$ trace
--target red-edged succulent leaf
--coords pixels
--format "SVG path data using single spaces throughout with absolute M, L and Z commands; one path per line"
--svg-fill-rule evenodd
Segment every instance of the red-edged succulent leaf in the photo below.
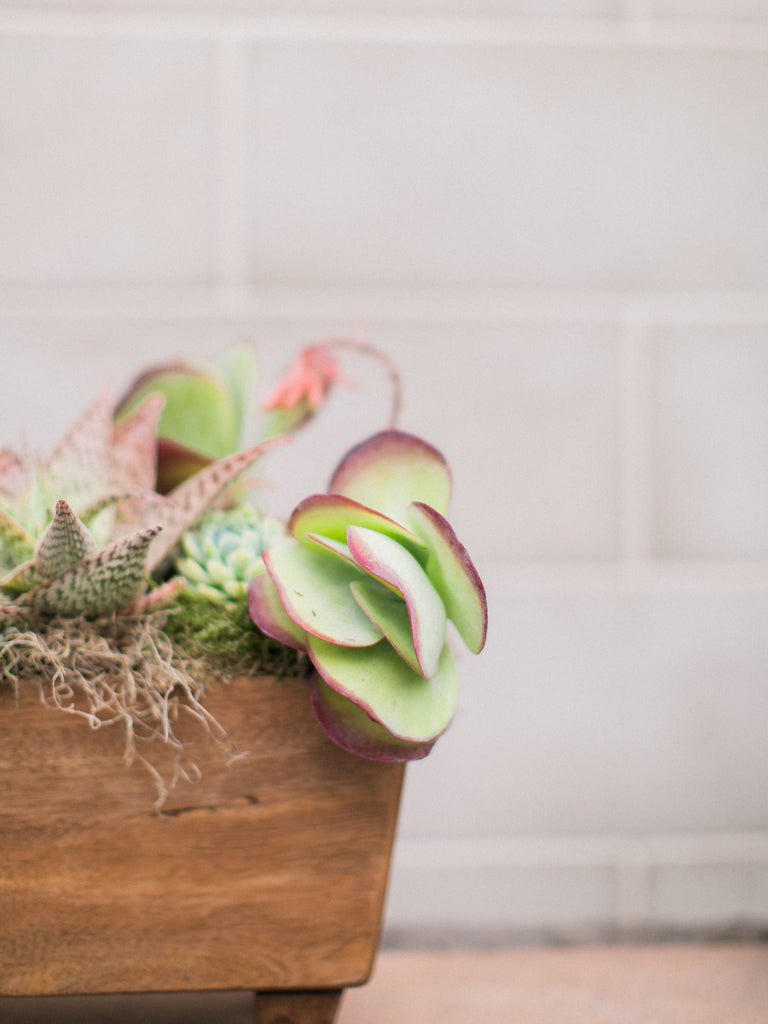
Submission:
M 388 430 L 375 435 L 354 448 L 344 457 L 334 473 L 329 488 L 330 492 L 343 495 L 378 511 L 404 525 L 407 506 L 413 501 L 423 501 L 444 513 L 448 511 L 451 489 L 451 475 L 445 459 L 439 451 L 418 437 L 397 430 Z
M 433 508 L 416 501 L 409 510 L 409 520 L 413 528 L 427 545 L 429 552 L 426 568 L 427 575 L 442 599 L 449 618 L 455 625 L 464 642 L 472 653 L 479 653 L 485 643 L 487 631 L 487 603 L 485 591 L 479 575 L 466 550 L 445 518 Z
M 374 580 L 351 583 L 351 589 L 356 601 L 371 620 L 383 633 L 397 652 L 415 672 L 423 674 L 416 653 L 407 605 L 400 595 Z
M 353 526 L 348 529 L 347 537 L 349 548 L 356 562 L 368 573 L 401 595 L 407 607 L 416 658 L 422 675 L 429 677 L 435 673 L 446 634 L 446 612 L 442 600 L 422 567 L 408 551 L 391 538 L 366 528 Z
M 249 612 L 256 626 L 265 634 L 285 645 L 301 651 L 306 650 L 306 633 L 289 618 L 280 599 L 278 590 L 268 573 L 262 572 L 251 581 L 248 588 L 248 596 Z
M 383 635 L 357 604 L 350 589 L 350 583 L 364 578 L 362 571 L 350 562 L 333 552 L 307 547 L 291 539 L 272 545 L 264 554 L 265 565 L 279 593 L 280 600 L 288 616 L 297 626 L 330 642 L 347 648 L 365 646 L 377 643 Z
M 395 737 L 417 743 L 433 742 L 448 727 L 455 711 L 457 695 L 457 674 L 451 653 L 447 645 L 443 649 L 437 671 L 429 680 L 412 670 L 386 640 L 365 648 L 343 648 L 308 634 L 307 649 L 313 664 L 328 685 L 354 703 Z
M 330 687 L 318 673 L 314 673 L 310 685 L 311 706 L 320 726 L 332 741 L 351 754 L 368 759 L 385 762 L 398 762 L 422 759 L 428 755 L 437 740 L 415 743 L 395 737 L 351 701 Z
M 426 553 L 424 545 L 420 538 L 400 524 L 372 508 L 339 494 L 317 494 L 304 499 L 294 510 L 288 522 L 288 529 L 297 540 L 304 541 L 307 535 L 316 534 L 346 543 L 348 525 L 354 525 L 370 528 L 395 539 L 417 557 L 424 557 Z

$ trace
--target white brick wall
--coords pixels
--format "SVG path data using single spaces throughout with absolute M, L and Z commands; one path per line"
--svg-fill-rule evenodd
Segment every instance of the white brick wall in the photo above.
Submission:
M 4 370 L 0 438 L 49 444 L 105 378 L 119 386 L 146 362 L 187 352 L 211 355 L 243 339 L 256 343 L 269 379 L 301 343 L 329 333 L 362 333 L 397 360 L 406 382 L 403 426 L 433 439 L 449 455 L 456 480 L 454 519 L 488 583 L 492 621 L 488 648 L 480 658 L 462 658 L 461 713 L 430 759 L 409 769 L 387 919 L 388 934 L 594 934 L 596 930 L 764 927 L 768 922 L 768 356 L 768 4 L 761 0 L 431 0 L 422 4 L 376 0 L 157 0 L 41 0 L 23 3 L 0 2 L 0 348 Z M 272 467 L 281 475 L 267 501 L 279 513 L 325 482 L 343 448 L 381 426 L 387 403 L 370 399 L 378 373 L 353 365 L 370 387 L 339 395 L 315 429 Z

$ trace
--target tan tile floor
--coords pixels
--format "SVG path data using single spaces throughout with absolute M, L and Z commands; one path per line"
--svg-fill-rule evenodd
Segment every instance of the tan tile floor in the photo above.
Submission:
M 603 948 L 531 949 L 460 952 L 382 952 L 369 985 L 345 992 L 337 1024 L 587 1024 L 768 1024 L 768 944 L 742 944 L 729 945 L 607 947 Z
M 724 945 L 665 945 L 422 952 L 386 950 L 379 955 L 372 980 L 364 987 L 345 992 L 336 1024 L 768 1024 L 768 944 L 743 943 Z M 113 996 L 22 999 L 0 998 L 0 1024 L 253 1024 L 253 998 L 247 993 L 150 996 Z

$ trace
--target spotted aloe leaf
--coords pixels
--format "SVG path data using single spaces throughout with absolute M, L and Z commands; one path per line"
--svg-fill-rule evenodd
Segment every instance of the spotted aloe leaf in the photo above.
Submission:
M 109 488 L 109 464 L 113 432 L 111 395 L 109 389 L 104 389 L 90 407 L 75 423 L 42 467 L 39 477 L 44 486 L 44 497 L 49 507 L 60 496 L 66 494 L 73 507 L 80 508 Z
M 42 535 L 36 549 L 35 560 L 39 572 L 46 577 L 57 575 L 96 552 L 96 544 L 90 532 L 63 498 L 57 502 L 53 519 Z
M 116 541 L 34 588 L 17 600 L 23 605 L 42 615 L 84 616 L 90 619 L 108 612 L 118 610 L 136 600 L 144 590 L 147 578 L 147 558 L 150 544 L 162 527 L 155 526 Z

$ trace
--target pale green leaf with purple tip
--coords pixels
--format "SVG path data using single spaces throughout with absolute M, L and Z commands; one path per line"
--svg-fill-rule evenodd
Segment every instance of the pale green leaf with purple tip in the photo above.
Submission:
M 409 522 L 426 543 L 430 551 L 426 568 L 427 574 L 442 598 L 449 617 L 470 651 L 477 654 L 484 646 L 487 629 L 487 602 L 484 588 L 479 576 L 465 548 L 459 541 L 447 520 L 431 507 L 417 502 L 409 510 Z
M 314 673 L 310 685 L 310 696 L 312 708 L 318 723 L 332 741 L 349 753 L 372 760 L 387 762 L 399 762 L 415 760 L 427 757 L 437 739 L 420 742 L 412 742 L 395 737 L 379 723 L 372 720 L 366 712 L 327 684 L 318 673 Z
M 372 508 L 339 494 L 317 494 L 304 499 L 292 512 L 287 529 L 302 543 L 309 535 L 316 534 L 339 541 L 346 542 L 347 528 L 351 525 L 366 527 L 395 539 L 417 557 L 426 558 L 426 549 L 422 540 L 409 529 Z
M 413 556 L 393 539 L 366 528 L 353 526 L 348 529 L 348 544 L 353 557 L 363 569 L 402 596 L 407 607 L 415 654 L 422 674 L 429 677 L 434 673 L 446 637 L 446 612 L 440 597 L 423 569 Z
M 262 572 L 251 581 L 248 587 L 248 604 L 251 617 L 256 625 L 263 633 L 284 644 L 297 650 L 304 651 L 306 647 L 306 632 L 290 619 L 283 606 L 276 586 L 267 572 Z
M 415 650 L 408 609 L 403 599 L 381 584 L 374 581 L 363 581 L 351 583 L 351 589 L 357 603 L 382 632 L 398 653 L 414 671 L 423 674 Z
M 435 675 L 428 679 L 413 671 L 385 640 L 371 647 L 359 648 L 342 648 L 313 636 L 308 636 L 308 651 L 315 667 L 329 685 L 357 705 L 397 738 L 419 743 L 433 740 L 447 729 L 454 714 L 457 696 L 457 676 L 452 656 L 448 647 L 444 646 Z
M 278 590 L 281 601 L 290 619 L 303 630 L 346 648 L 365 646 L 377 643 L 383 635 L 357 604 L 350 589 L 350 583 L 364 578 L 362 571 L 349 562 L 328 551 L 306 547 L 293 540 L 278 543 L 265 552 L 264 559 L 268 571 Z
M 374 436 L 351 450 L 340 463 L 333 475 L 329 488 L 330 492 L 347 496 L 363 505 L 373 508 L 403 525 L 407 524 L 406 509 L 413 500 L 422 501 L 444 513 L 448 512 L 451 490 L 451 475 L 445 459 L 439 451 L 418 437 L 395 430 L 388 430 Z

